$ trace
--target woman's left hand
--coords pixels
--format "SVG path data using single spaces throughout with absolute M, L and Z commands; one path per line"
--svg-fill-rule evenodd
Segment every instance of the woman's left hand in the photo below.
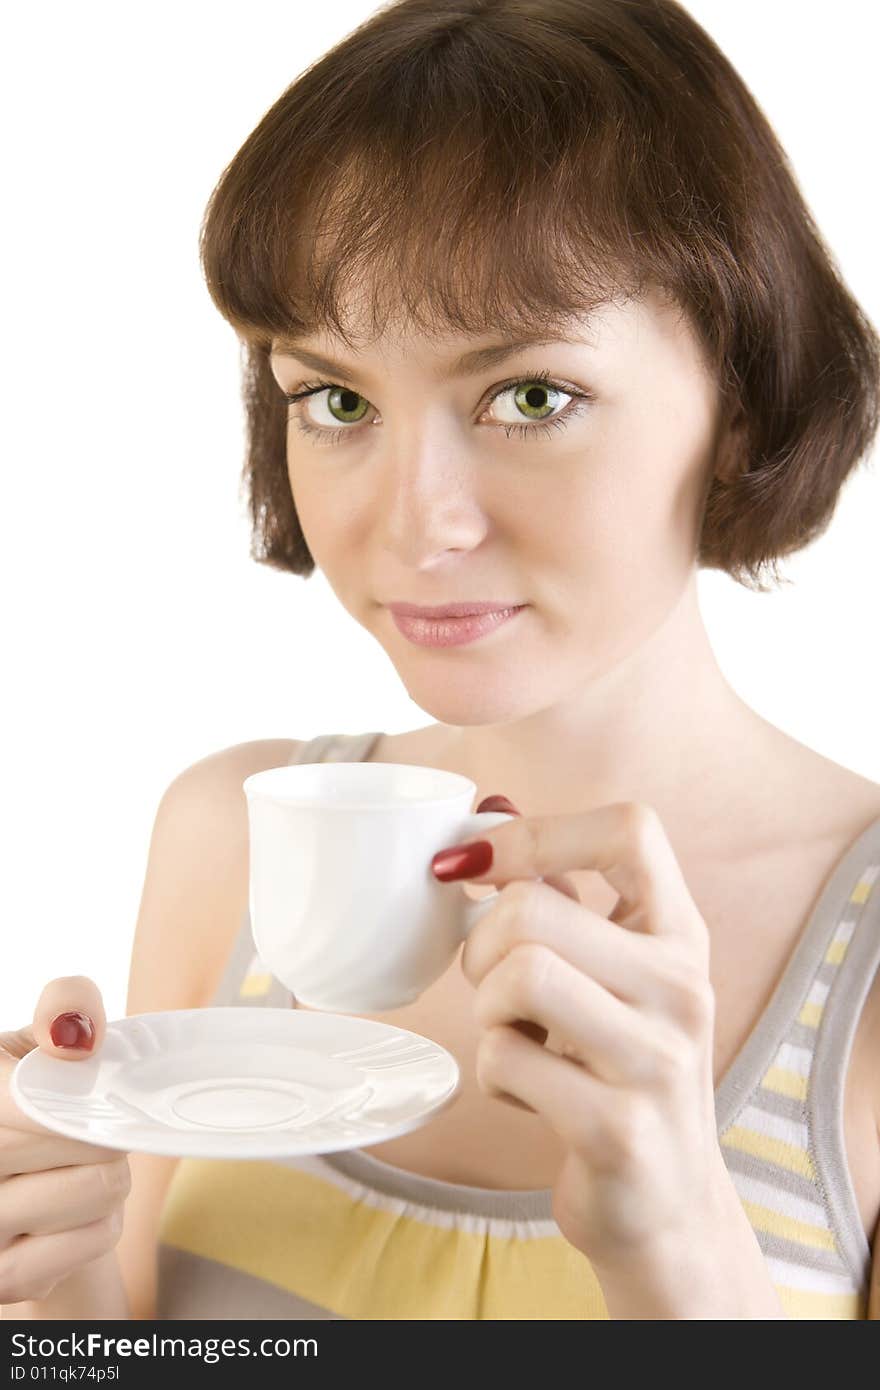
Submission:
M 476 1058 L 477 1083 L 489 1094 L 532 1109 L 559 1135 L 567 1150 L 553 1189 L 553 1216 L 564 1236 L 599 1268 L 647 1256 L 667 1239 L 709 1241 L 736 1196 L 717 1139 L 713 1076 L 714 993 L 709 979 L 709 931 L 689 891 L 658 814 L 640 802 L 609 804 L 587 813 L 514 818 L 486 832 L 494 857 L 485 872 L 458 874 L 469 882 L 496 884 L 498 901 L 470 931 L 461 956 L 462 971 L 475 988 L 474 1012 L 483 1029 Z M 597 870 L 620 896 L 607 918 L 581 904 L 564 870 Z M 557 1053 L 515 1025 L 525 1019 L 563 1042 Z M 491 809 L 514 809 L 490 797 Z

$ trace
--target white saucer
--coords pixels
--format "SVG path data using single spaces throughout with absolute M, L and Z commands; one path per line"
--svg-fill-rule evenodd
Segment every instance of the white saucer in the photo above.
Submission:
M 213 1007 L 141 1014 L 108 1023 L 98 1055 L 87 1060 L 68 1061 L 34 1050 L 19 1061 L 11 1076 L 11 1095 L 23 1112 L 42 1125 L 65 1136 L 124 1151 L 211 1158 L 265 1158 L 336 1151 L 373 1144 L 417 1129 L 456 1096 L 460 1074 L 456 1059 L 442 1046 L 414 1032 L 355 1016 L 283 1008 Z

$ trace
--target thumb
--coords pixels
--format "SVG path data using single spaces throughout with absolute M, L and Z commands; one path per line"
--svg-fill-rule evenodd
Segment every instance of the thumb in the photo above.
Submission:
M 83 1060 L 93 1056 L 103 1041 L 106 1029 L 106 1018 L 100 991 L 94 981 L 84 975 L 55 978 L 44 987 L 36 1006 L 32 1028 L 35 1045 L 48 1055 L 68 1060 Z
M 13 1100 L 8 1078 L 19 1062 L 36 1049 L 54 1057 L 70 1060 L 84 1060 L 94 1055 L 105 1035 L 106 1019 L 99 990 L 93 981 L 85 976 L 58 977 L 48 983 L 40 995 L 31 1026 L 0 1034 L 0 1127 L 31 1130 L 45 1135 L 47 1129 L 23 1113 Z M 90 1043 L 90 1046 L 67 1046 L 64 1041 Z
M 522 814 L 505 795 L 498 794 L 485 797 L 475 808 L 477 812 L 486 811 L 498 811 L 513 815 Z M 561 874 L 544 874 L 541 880 L 576 901 L 580 901 L 579 896 L 573 883 L 567 876 Z

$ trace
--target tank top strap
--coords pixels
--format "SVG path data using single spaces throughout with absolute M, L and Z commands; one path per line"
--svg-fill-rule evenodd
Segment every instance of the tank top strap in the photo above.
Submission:
M 374 745 L 382 735 L 380 731 L 371 731 L 363 733 L 349 734 L 340 733 L 322 734 L 304 742 L 297 747 L 288 762 L 294 764 L 328 761 L 361 761 L 368 757 Z
M 863 849 L 863 861 L 858 872 L 852 875 L 847 900 L 799 1020 L 807 1026 L 816 1019 L 817 1031 L 807 1094 L 808 1124 L 814 1149 L 817 1172 L 842 1244 L 851 1264 L 868 1280 L 871 1260 L 848 1162 L 844 1124 L 844 1093 L 853 1041 L 868 993 L 880 969 L 880 820 L 870 828 Z
M 851 844 L 826 881 L 795 950 L 763 1014 L 715 1094 L 720 1143 L 740 1193 L 760 1203 L 766 1228 L 763 1249 L 791 1263 L 791 1251 L 783 1237 L 786 1221 L 801 1220 L 797 1239 L 806 1244 L 828 1241 L 828 1250 L 810 1249 L 807 1254 L 815 1266 L 824 1259 L 832 1276 L 848 1278 L 857 1291 L 867 1286 L 871 1258 L 850 1173 L 844 1127 L 844 1093 L 851 1048 L 863 1004 L 880 965 L 880 822 L 877 818 Z
M 880 887 L 872 894 L 880 863 L 880 818 L 876 819 L 851 843 L 825 881 L 802 933 L 764 1011 L 716 1090 L 716 1109 L 719 1132 L 731 1126 L 770 1066 L 779 1064 L 780 1052 L 798 1065 L 804 1080 L 809 1074 L 813 1052 L 828 1056 L 829 1018 L 836 1043 L 829 1044 L 837 1066 L 844 1062 L 839 1046 L 843 1039 L 834 1019 L 853 1007 L 854 996 L 842 995 L 839 983 L 831 994 L 856 933 L 861 945 L 852 958 L 846 974 L 862 969 L 868 970 L 880 947 L 876 939 L 880 931 Z M 864 996 L 871 982 L 867 976 L 859 982 Z M 792 1045 L 811 1057 L 791 1054 Z

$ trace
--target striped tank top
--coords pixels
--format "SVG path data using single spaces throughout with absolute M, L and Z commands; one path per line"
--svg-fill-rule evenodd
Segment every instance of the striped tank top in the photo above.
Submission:
M 159 1219 L 157 1316 L 162 1319 L 607 1319 L 602 1290 L 588 1260 L 564 1238 L 552 1216 L 552 1190 L 491 1189 L 448 1182 L 407 1172 L 358 1149 L 269 1161 L 179 1159 Z M 847 1163 L 843 1125 L 843 1091 L 852 1039 L 880 954 L 880 818 L 848 848 L 824 886 L 767 1007 L 715 1092 L 718 1135 L 725 1160 L 788 1318 L 861 1319 L 866 1318 L 872 1261 Z M 268 972 L 255 951 L 247 912 L 212 1005 L 295 1007 L 295 997 Z M 291 762 L 364 759 L 381 734 L 322 735 L 299 747 Z

